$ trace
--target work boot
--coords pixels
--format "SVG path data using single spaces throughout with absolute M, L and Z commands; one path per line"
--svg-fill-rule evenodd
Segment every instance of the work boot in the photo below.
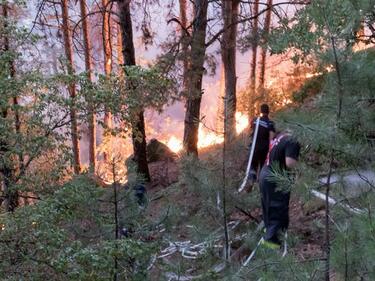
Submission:
M 275 242 L 263 239 L 262 240 L 261 245 L 266 248 L 268 249 L 275 250 L 279 250 L 281 248 L 281 244 L 275 243 Z

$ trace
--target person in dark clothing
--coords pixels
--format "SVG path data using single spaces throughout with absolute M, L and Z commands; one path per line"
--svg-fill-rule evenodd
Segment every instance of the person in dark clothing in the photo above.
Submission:
M 261 116 L 260 115 L 259 125 L 253 157 L 251 165 L 250 177 L 254 181 L 256 180 L 258 172 L 263 166 L 266 159 L 269 147 L 270 142 L 273 138 L 275 134 L 275 129 L 274 122 L 270 120 L 268 116 L 269 114 L 269 106 L 266 104 L 262 104 L 260 108 Z M 257 122 L 257 118 L 254 118 L 251 124 L 253 131 L 252 135 L 254 135 L 256 127 Z
M 287 230 L 289 223 L 289 207 L 290 191 L 287 186 L 281 186 L 275 179 L 275 175 L 280 173 L 290 175 L 291 169 L 296 165 L 300 151 L 300 144 L 291 135 L 284 133 L 280 133 L 271 143 L 266 162 L 261 171 L 259 184 L 260 184 L 261 199 L 263 215 L 263 219 L 266 231 L 264 237 L 264 243 L 265 243 L 272 248 L 278 248 L 281 244 L 279 237 L 280 232 L 284 232 Z

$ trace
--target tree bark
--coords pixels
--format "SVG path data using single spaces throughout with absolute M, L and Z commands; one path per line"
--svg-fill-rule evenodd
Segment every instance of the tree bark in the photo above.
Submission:
M 191 45 L 191 54 L 189 58 L 190 62 L 189 65 L 187 89 L 187 97 L 185 118 L 184 139 L 184 148 L 187 154 L 192 154 L 198 156 L 198 149 L 197 145 L 198 141 L 198 134 L 200 113 L 200 109 L 202 94 L 202 82 L 204 71 L 204 63 L 206 47 L 205 45 L 207 21 L 208 0 L 194 0 L 194 20 Z
M 238 17 L 239 0 L 223 0 L 222 6 L 225 32 L 223 34 L 221 45 L 221 50 L 222 60 L 224 67 L 224 76 L 225 81 L 224 85 L 225 99 L 224 107 L 225 117 L 225 130 L 228 143 L 232 141 L 236 134 L 236 122 L 235 118 L 236 108 L 236 79 L 237 81 L 236 72 L 236 46 L 237 24 L 236 24 Z
M 252 51 L 251 67 L 250 72 L 250 84 L 249 105 L 249 109 L 250 107 L 249 114 L 251 118 L 254 114 L 254 104 L 256 92 L 256 72 L 257 60 L 258 38 L 258 17 L 257 16 L 253 19 L 252 28 L 253 38 L 252 47 L 251 49 Z M 253 5 L 253 14 L 256 15 L 259 13 L 259 0 L 256 0 Z
M 264 91 L 265 81 L 265 73 L 267 54 L 267 50 L 266 46 L 263 46 L 262 48 L 260 62 L 260 67 L 259 84 L 259 88 L 262 92 Z M 268 0 L 267 3 L 268 8 L 269 8 L 266 13 L 264 25 L 263 40 L 263 44 L 266 45 L 268 36 L 270 31 L 271 19 L 272 11 L 271 7 L 273 3 L 273 0 Z M 265 100 L 269 99 L 265 96 Z
M 216 125 L 216 130 L 219 132 L 224 132 L 223 128 L 224 128 L 223 116 L 225 116 L 224 105 L 225 99 L 225 77 L 224 66 L 222 63 L 220 66 L 220 74 L 219 93 L 219 99 L 217 108 Z
M 186 33 L 187 31 L 187 1 L 185 0 L 179 0 L 180 16 L 180 25 L 181 23 L 180 31 L 181 35 L 180 33 L 181 39 L 180 37 L 181 42 L 183 61 L 183 89 L 184 93 L 186 92 L 186 88 L 188 67 L 188 38 Z
M 109 1 L 107 0 L 102 0 L 102 5 L 103 13 L 102 11 L 103 21 L 103 26 L 102 30 L 103 40 L 104 64 L 104 70 L 106 77 L 110 77 L 112 70 L 112 50 L 110 28 L 110 14 L 107 10 L 109 9 Z M 107 111 L 105 113 L 104 119 L 104 123 L 107 128 L 111 128 L 112 126 L 112 119 L 111 112 Z
M 144 177 L 146 181 L 150 181 L 150 175 L 147 161 L 146 140 L 144 114 L 143 108 L 141 108 L 137 114 L 136 112 L 132 125 L 132 136 L 133 144 L 134 158 L 137 164 L 137 173 Z M 120 17 L 120 22 L 122 33 L 123 57 L 125 66 L 136 65 L 135 58 L 135 54 L 133 38 L 132 23 L 131 15 L 130 10 L 130 0 L 120 0 L 118 1 Z
M 119 24 L 117 27 L 117 60 L 119 68 L 120 70 L 124 62 L 122 51 L 123 49 L 122 44 L 122 40 L 121 27 Z
M 92 66 L 90 34 L 89 31 L 89 24 L 87 19 L 86 0 L 80 0 L 80 8 L 82 21 L 83 39 L 84 47 L 85 63 L 85 67 L 88 77 L 91 82 L 93 81 L 92 76 Z M 89 131 L 89 156 L 90 172 L 95 173 L 96 165 L 96 116 L 95 109 L 90 100 L 89 101 L 89 125 L 88 123 Z
M 77 116 L 75 107 L 76 89 L 76 85 L 72 81 L 68 87 L 68 91 L 72 102 L 70 109 L 71 127 L 71 133 L 73 152 L 73 158 L 74 162 L 73 165 L 75 174 L 79 174 L 81 170 L 80 158 L 79 137 Z M 70 28 L 69 19 L 68 4 L 68 0 L 61 0 L 62 16 L 62 24 L 61 28 L 63 32 L 64 45 L 65 53 L 67 61 L 68 74 L 72 76 L 75 72 L 73 61 L 73 53 L 71 32 Z
M 17 167 L 16 163 L 12 163 L 9 158 L 2 162 L 2 166 L 0 172 L 3 178 L 4 198 L 4 204 L 6 212 L 12 212 L 18 207 L 19 203 L 19 194 L 17 190 L 12 190 L 12 179 L 16 171 Z M 5 106 L 2 110 L 2 116 L 5 120 L 8 116 L 8 107 L 10 103 L 13 103 L 15 133 L 20 134 L 21 125 L 20 120 L 18 109 L 18 100 L 17 96 L 13 96 L 12 101 L 7 102 Z M 7 24 L 8 16 L 8 7 L 6 3 L 1 5 L 2 9 L 2 14 L 4 21 L 4 26 L 5 32 L 3 35 L 3 48 L 4 52 L 8 53 L 11 49 L 8 34 L 8 22 Z M 7 61 L 7 65 L 10 77 L 14 79 L 16 74 L 13 57 L 9 55 L 9 60 Z M 7 154 L 10 150 L 9 146 L 10 144 L 5 140 L 0 143 L 0 154 L 3 155 Z M 23 155 L 22 151 L 18 153 L 19 163 L 18 167 L 20 170 L 23 166 Z

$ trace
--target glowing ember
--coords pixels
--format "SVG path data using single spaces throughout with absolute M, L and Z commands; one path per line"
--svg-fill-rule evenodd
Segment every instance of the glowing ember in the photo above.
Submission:
M 322 72 L 318 72 L 314 73 L 306 73 L 305 77 L 308 79 L 309 78 L 310 78 L 322 75 Z
M 293 101 L 291 99 L 287 98 L 283 98 L 282 102 L 281 100 L 282 106 L 288 105 L 286 104 L 291 104 Z
M 239 134 L 245 129 L 249 126 L 249 121 L 247 115 L 244 114 L 240 112 L 236 112 L 235 114 L 236 124 L 236 130 L 237 134 Z
M 178 139 L 174 136 L 172 136 L 167 143 L 167 145 L 171 150 L 172 151 L 176 153 L 182 150 L 183 146 L 183 145 L 182 141 Z

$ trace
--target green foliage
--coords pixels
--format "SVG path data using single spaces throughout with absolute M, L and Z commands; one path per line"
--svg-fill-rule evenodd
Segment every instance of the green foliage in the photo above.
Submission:
M 138 66 L 124 66 L 125 75 L 113 75 L 109 77 L 102 75 L 98 75 L 98 82 L 91 82 L 85 72 L 74 78 L 78 83 L 80 88 L 79 95 L 76 99 L 76 106 L 82 114 L 81 119 L 88 120 L 90 110 L 94 109 L 97 114 L 103 113 L 110 110 L 116 120 L 122 124 L 122 132 L 115 128 L 111 130 L 111 134 L 125 133 L 130 131 L 131 126 L 138 118 L 138 114 L 146 108 L 156 110 L 161 112 L 166 104 L 174 100 L 176 91 L 174 79 L 170 78 L 156 66 L 145 68 Z M 103 122 L 99 121 L 100 125 L 104 126 Z
M 298 103 L 302 104 L 306 99 L 310 97 L 314 97 L 316 95 L 321 92 L 323 84 L 323 77 L 324 76 L 320 75 L 307 80 L 306 80 L 302 87 L 297 91 L 293 92 L 292 97 L 294 103 Z
M 309 198 L 308 194 L 312 188 L 318 188 L 319 175 L 326 175 L 330 167 L 338 177 L 346 171 L 370 170 L 374 168 L 371 163 L 375 160 L 373 145 L 371 140 L 374 129 L 373 103 L 375 87 L 371 73 L 374 68 L 374 53 L 371 49 L 355 52 L 353 47 L 357 40 L 356 35 L 362 21 L 368 20 L 369 12 L 374 5 L 374 1 L 314 1 L 298 12 L 293 19 L 284 21 L 281 27 L 273 33 L 272 50 L 277 53 L 294 49 L 296 61 L 307 61 L 311 59 L 318 61 L 317 71 L 323 74 L 307 82 L 294 97 L 299 102 L 303 102 L 308 96 L 312 97 L 307 104 L 302 104 L 278 115 L 277 122 L 281 128 L 290 128 L 303 145 L 302 158 L 303 164 L 299 170 L 296 188 L 305 199 Z M 333 196 L 365 210 L 367 215 L 361 216 L 349 214 L 340 207 L 334 208 L 329 227 L 335 232 L 332 241 L 332 271 L 336 273 L 340 280 L 373 280 L 372 262 L 374 250 L 370 247 L 374 238 L 371 217 L 373 206 L 343 193 L 343 182 L 331 186 Z M 321 226 L 327 232 L 327 226 Z M 329 158 L 333 154 L 333 161 Z
M 358 216 L 348 217 L 348 215 L 339 214 L 335 224 L 336 233 L 333 248 L 333 254 L 332 261 L 340 277 L 347 280 L 373 280 L 375 277 L 375 268 L 373 256 L 375 251 L 375 228 L 374 221 L 371 215 Z M 375 210 L 371 204 L 374 199 L 374 194 L 369 194 L 366 199 L 367 202 L 362 202 L 361 206 L 369 206 L 369 212 L 371 213 Z
M 1 276 L 7 276 L 8 280 L 23 278 L 30 280 L 107 280 L 112 278 L 115 272 L 114 262 L 116 258 L 120 268 L 117 272 L 120 280 L 144 280 L 147 276 L 147 267 L 150 261 L 151 254 L 154 250 L 152 243 L 145 243 L 137 239 L 125 238 L 118 240 L 113 239 L 114 224 L 111 213 L 113 208 L 104 195 L 109 191 L 96 186 L 94 182 L 85 177 L 81 176 L 59 188 L 53 195 L 33 205 L 18 208 L 13 214 L 3 214 L 0 219 L 1 228 L 0 235 L 0 250 L 2 258 L 0 265 Z M 121 214 L 127 218 L 129 224 L 133 221 L 142 222 L 141 217 L 130 220 L 130 209 L 121 209 Z M 129 199 L 133 193 L 127 193 Z M 119 192 L 120 196 L 124 196 L 123 192 Z M 134 227 L 134 231 L 138 228 Z
M 337 40 L 343 49 L 354 44 L 356 41 L 355 33 L 359 30 L 361 21 L 368 17 L 375 1 L 365 1 L 359 0 L 353 1 L 347 0 L 343 1 L 337 0 L 324 1 L 320 0 L 312 2 L 301 9 L 291 18 L 283 18 L 280 22 L 280 26 L 272 31 L 272 35 L 270 39 L 270 45 L 273 53 L 281 53 L 291 49 L 295 51 L 295 61 L 303 60 L 304 61 L 310 56 L 316 58 L 331 48 L 330 44 L 332 39 Z M 329 66 L 330 61 L 326 61 Z

